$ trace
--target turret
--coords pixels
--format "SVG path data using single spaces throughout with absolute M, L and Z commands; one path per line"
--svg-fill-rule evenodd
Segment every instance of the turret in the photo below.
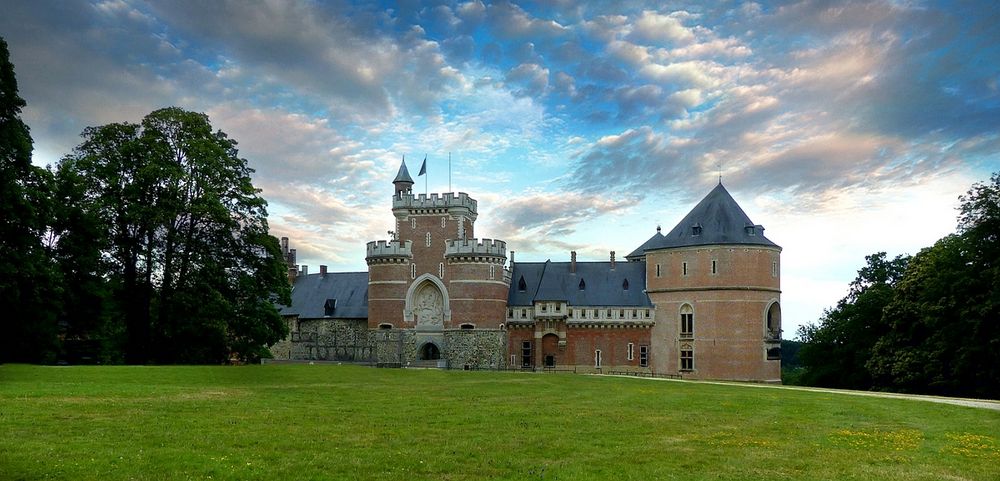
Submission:
M 404 159 L 401 163 L 398 173 L 393 182 L 395 189 L 395 195 L 398 196 L 403 193 L 410 193 L 414 182 L 408 172 Z

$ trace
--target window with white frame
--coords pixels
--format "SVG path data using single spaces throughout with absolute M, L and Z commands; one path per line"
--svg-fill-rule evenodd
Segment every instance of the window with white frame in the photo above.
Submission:
M 411 263 L 411 279 L 415 279 L 416 275 L 416 267 L 415 263 Z
M 426 247 L 430 247 L 432 244 L 431 232 L 427 232 L 425 236 L 425 243 Z
M 630 361 L 634 360 L 634 344 L 632 343 L 628 343 L 627 346 L 627 360 Z
M 602 353 L 600 349 L 596 349 L 598 350 L 595 350 L 595 355 L 594 359 L 595 365 L 596 368 L 600 368 L 602 365 Z
M 411 217 L 411 223 L 410 221 L 411 227 L 411 229 L 416 229 L 416 219 L 415 217 Z
M 444 277 L 444 263 L 439 263 L 439 277 L 442 278 Z
M 693 308 L 688 304 L 684 304 L 680 310 L 680 336 L 687 338 L 693 337 Z
M 693 349 L 691 345 L 687 344 L 682 344 L 680 350 L 680 371 L 693 371 Z

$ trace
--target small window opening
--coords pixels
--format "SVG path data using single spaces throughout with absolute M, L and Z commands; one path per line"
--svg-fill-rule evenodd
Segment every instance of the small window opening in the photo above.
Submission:
M 712 274 L 717 274 L 717 262 L 716 260 L 712 260 L 711 263 L 711 270 Z
M 656 264 L 655 267 L 655 275 L 656 277 L 660 277 L 661 275 L 661 268 L 660 264 Z
M 687 276 L 688 274 L 688 266 L 687 262 L 683 262 L 682 265 L 682 274 L 683 276 Z
M 380 323 L 378 327 L 382 330 L 391 330 L 393 327 L 393 325 L 389 323 Z
M 640 367 L 648 367 L 648 346 L 642 345 L 644 346 L 640 346 L 640 352 L 639 357 L 640 355 L 639 361 Z
M 584 279 L 581 279 L 578 288 L 579 286 L 579 290 L 585 290 L 586 286 Z
M 475 329 L 475 326 L 473 324 L 469 323 L 464 323 L 460 325 L 460 329 L 465 330 L 471 330 Z
M 692 235 L 695 236 L 700 236 L 702 233 L 702 227 L 700 224 L 696 224 L 692 226 Z
M 522 341 L 521 356 L 522 360 L 521 365 L 526 368 L 532 366 L 532 345 L 531 341 Z
M 623 282 L 622 286 L 623 290 L 629 290 L 629 283 L 627 279 L 626 278 Z
M 595 367 L 599 369 L 602 365 L 602 354 L 601 350 L 597 349 L 599 350 L 595 350 Z
M 628 343 L 627 346 L 627 360 L 631 362 L 634 358 L 634 344 L 632 343 Z
M 526 289 L 526 283 L 523 276 L 521 276 L 518 283 L 518 290 L 523 293 Z

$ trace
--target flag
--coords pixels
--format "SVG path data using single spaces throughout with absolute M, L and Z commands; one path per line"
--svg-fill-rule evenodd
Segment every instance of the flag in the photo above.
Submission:
M 426 154 L 418 174 L 418 177 L 426 174 L 426 165 L 427 157 Z

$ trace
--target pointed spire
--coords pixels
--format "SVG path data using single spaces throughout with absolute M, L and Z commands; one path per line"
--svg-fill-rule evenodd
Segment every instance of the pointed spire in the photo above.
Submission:
M 410 192 L 414 182 L 407 169 L 405 162 L 405 156 L 404 156 L 397 175 L 393 181 L 395 188 L 395 193 L 399 194 L 402 192 Z

